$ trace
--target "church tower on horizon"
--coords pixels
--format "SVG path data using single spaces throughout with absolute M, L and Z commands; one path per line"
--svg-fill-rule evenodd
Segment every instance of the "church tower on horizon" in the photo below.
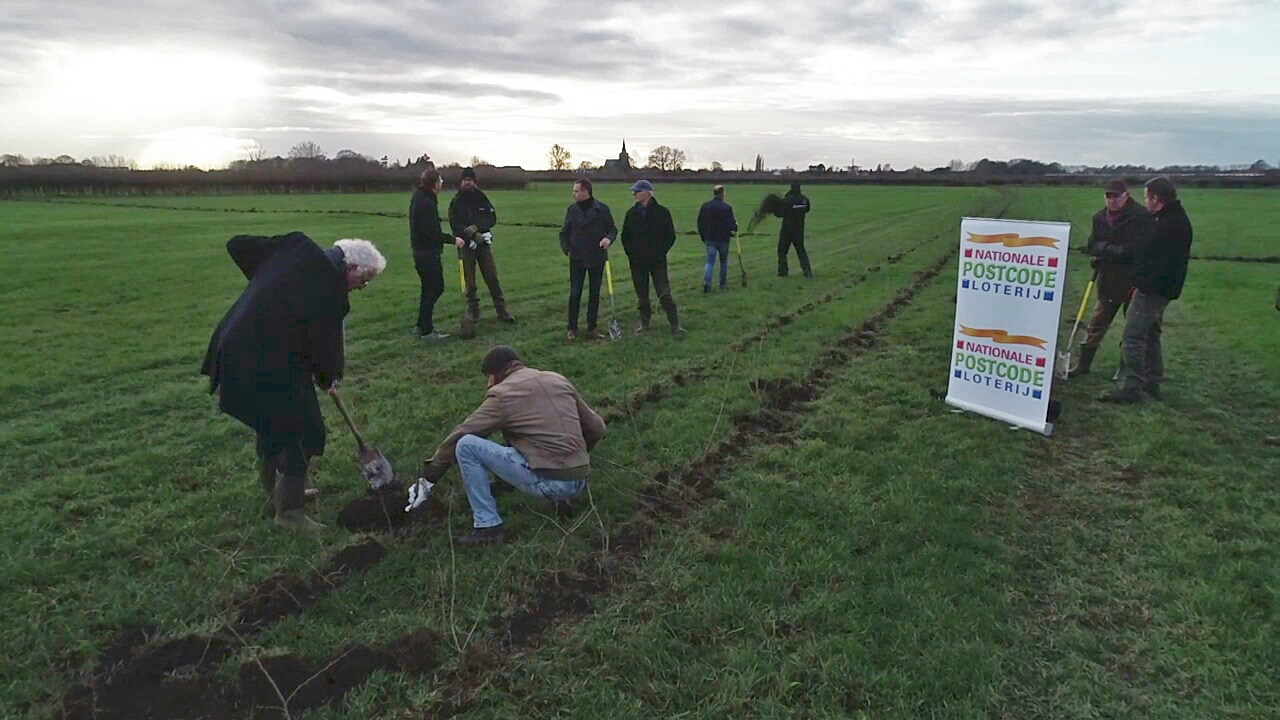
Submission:
M 625 139 L 623 137 L 621 150 L 617 159 L 606 159 L 602 170 L 606 172 L 622 174 L 629 173 L 632 169 L 629 155 L 626 150 Z

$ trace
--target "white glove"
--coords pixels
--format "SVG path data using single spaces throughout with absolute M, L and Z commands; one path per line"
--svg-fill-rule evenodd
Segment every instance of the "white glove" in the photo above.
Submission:
M 404 509 L 407 513 L 425 503 L 435 485 L 424 478 L 419 478 L 414 485 L 411 486 L 408 493 L 408 503 Z
M 480 234 L 480 236 L 483 240 L 485 244 L 492 244 L 492 233 L 488 231 L 485 232 Z

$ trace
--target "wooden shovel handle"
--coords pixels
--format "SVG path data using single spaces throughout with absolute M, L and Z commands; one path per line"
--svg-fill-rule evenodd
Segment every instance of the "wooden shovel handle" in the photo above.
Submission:
M 336 387 L 330 387 L 328 393 L 334 400 L 340 412 L 357 441 L 358 447 L 362 449 L 365 447 L 365 443 L 353 420 L 337 392 Z

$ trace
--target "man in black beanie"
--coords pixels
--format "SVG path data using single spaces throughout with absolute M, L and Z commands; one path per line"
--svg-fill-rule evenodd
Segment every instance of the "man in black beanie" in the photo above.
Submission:
M 492 251 L 492 229 L 496 223 L 496 211 L 484 192 L 477 187 L 475 170 L 469 167 L 462 170 L 459 190 L 450 203 L 448 210 L 448 218 L 453 234 L 467 242 L 458 251 L 463 263 L 463 273 L 466 287 L 467 315 L 472 322 L 479 318 L 479 308 L 475 275 L 477 266 L 488 288 L 498 319 L 506 323 L 514 323 L 515 319 L 507 310 Z

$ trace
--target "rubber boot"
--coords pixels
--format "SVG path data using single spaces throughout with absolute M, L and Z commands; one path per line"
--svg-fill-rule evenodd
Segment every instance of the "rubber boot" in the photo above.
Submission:
M 286 529 L 313 532 L 321 530 L 324 526 L 306 515 L 302 508 L 305 500 L 305 475 L 284 474 L 276 485 L 275 493 L 276 525 Z
M 507 310 L 504 299 L 495 299 L 494 302 L 496 315 L 498 320 L 503 323 L 512 324 L 516 322 L 515 317 L 510 314 Z
M 1080 360 L 1078 366 L 1068 372 L 1068 378 L 1074 378 L 1090 374 L 1091 365 L 1097 352 L 1097 348 L 1082 347 L 1080 353 Z

